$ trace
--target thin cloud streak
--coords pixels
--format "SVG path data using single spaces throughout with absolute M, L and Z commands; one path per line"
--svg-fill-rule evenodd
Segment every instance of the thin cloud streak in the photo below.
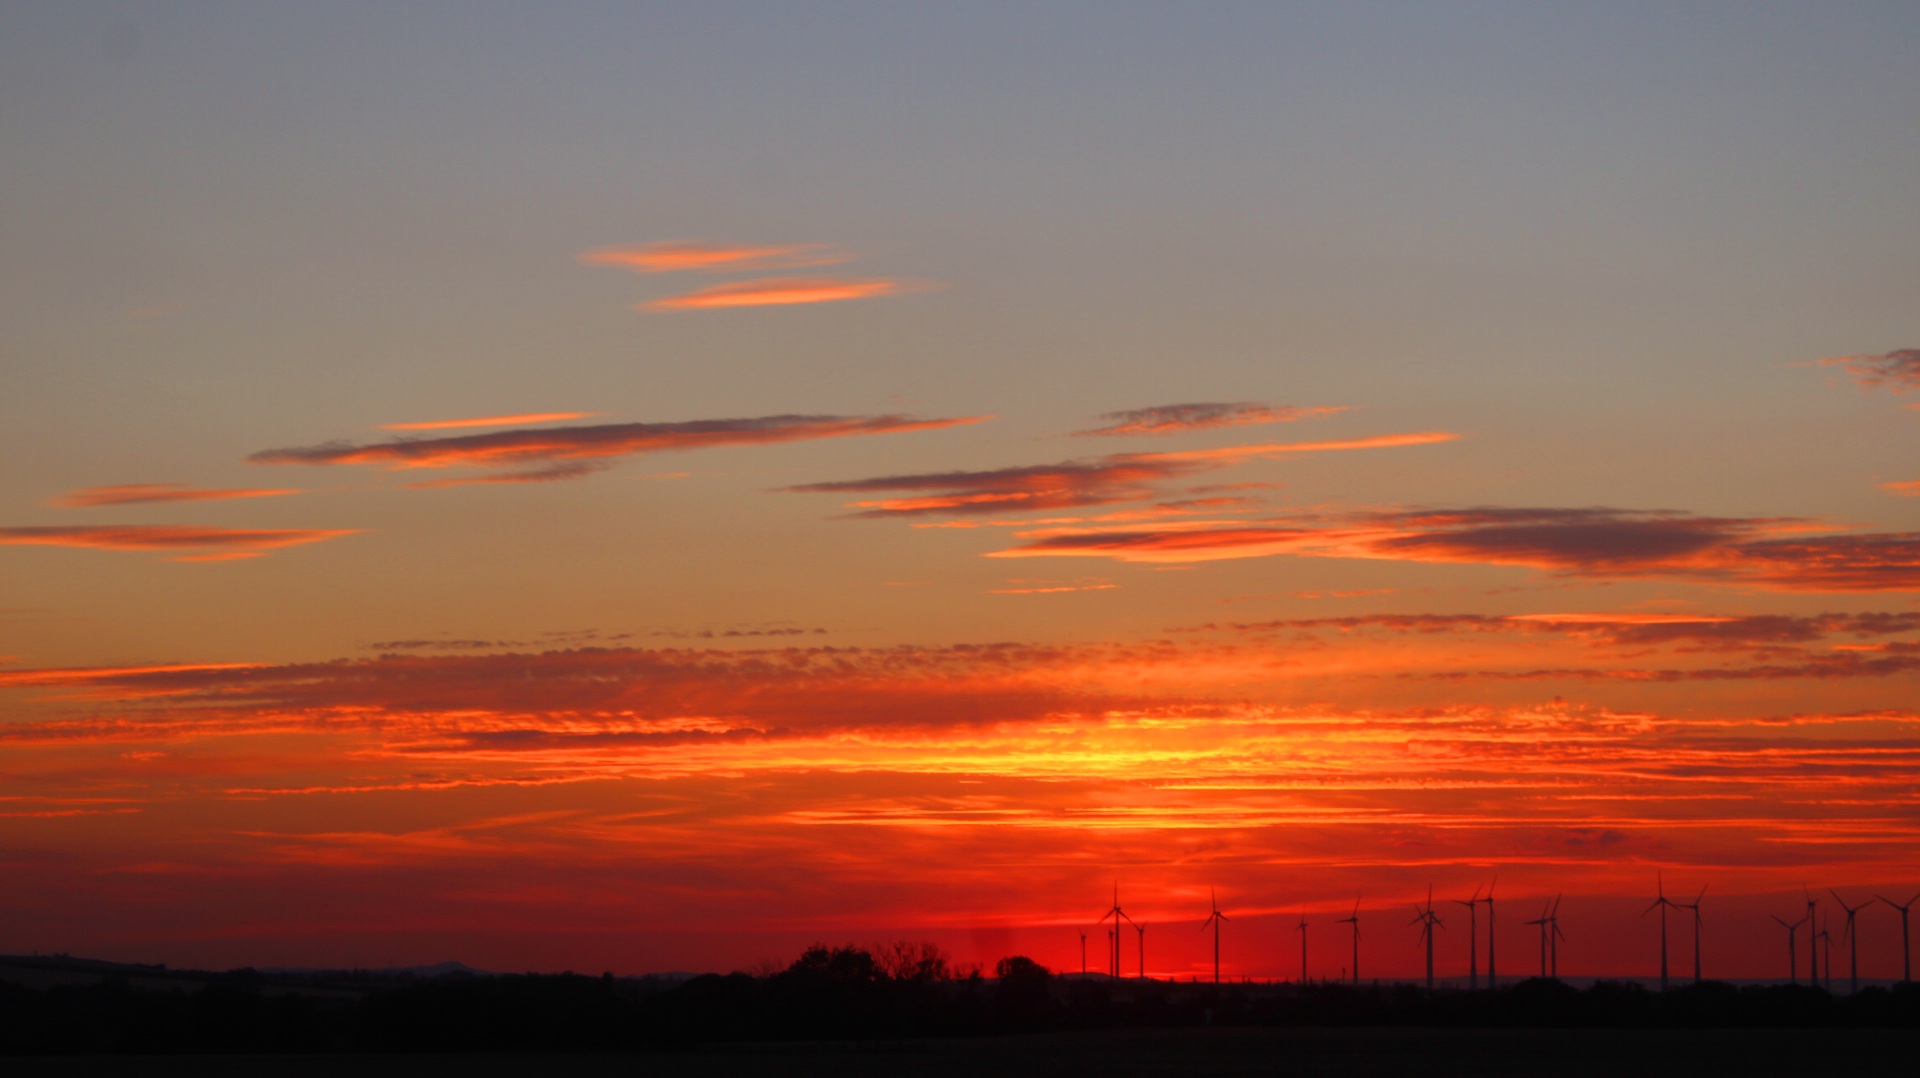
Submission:
M 728 283 L 643 303 L 637 308 L 648 313 L 749 307 L 802 305 L 845 301 L 902 294 L 908 290 L 905 282 L 883 278 L 781 277 Z
M 52 505 L 69 508 L 85 508 L 120 505 L 245 499 L 300 494 L 302 490 L 287 488 L 200 488 L 189 485 L 168 483 L 164 484 L 134 484 L 76 489 L 50 500 Z
M 630 248 L 604 248 L 586 252 L 578 256 L 583 263 L 627 269 L 647 273 L 686 271 L 718 272 L 798 268 L 843 263 L 850 257 L 833 251 L 824 244 L 770 245 L 732 245 L 689 242 L 661 242 Z
M 0 545 L 34 545 L 108 550 L 188 552 L 173 560 L 192 561 L 233 560 L 237 557 L 259 556 L 269 551 L 315 543 L 359 533 L 360 529 L 238 529 L 179 525 L 123 526 L 54 526 L 0 528 Z
M 1176 522 L 1154 527 L 1058 527 L 1019 533 L 1024 544 L 986 555 L 992 557 L 1091 556 L 1146 563 L 1190 562 L 1283 555 L 1529 567 L 1570 576 L 1594 578 L 1674 577 L 1704 583 L 1758 586 L 1774 590 L 1824 592 L 1894 592 L 1920 590 L 1920 533 L 1822 534 L 1819 523 L 1799 518 L 1710 518 L 1675 512 L 1590 509 L 1477 508 L 1464 510 L 1372 512 L 1248 522 Z
M 1093 460 L 989 470 L 912 474 L 806 484 L 785 489 L 802 493 L 848 493 L 925 492 L 914 496 L 851 502 L 848 507 L 859 510 L 856 516 L 878 518 L 936 514 L 967 515 L 1068 509 L 1155 498 L 1157 482 L 1257 459 L 1275 459 L 1297 454 L 1433 444 L 1456 440 L 1460 435 L 1434 431 L 1322 442 L 1276 443 L 1176 452 L 1111 455 Z M 1176 513 L 1205 505 L 1205 499 L 1168 504 L 1168 511 Z
M 779 415 L 763 417 L 693 421 L 676 423 L 631 423 L 515 430 L 440 438 L 406 439 L 359 445 L 340 443 L 261 451 L 246 458 L 252 463 L 332 465 L 337 464 L 376 465 L 395 470 L 460 466 L 507 467 L 548 466 L 507 482 L 574 477 L 586 469 L 563 474 L 551 467 L 561 462 L 592 461 L 648 453 L 728 446 L 775 444 L 807 440 L 929 430 L 980 422 L 987 417 L 923 419 L 902 415 L 853 417 L 835 416 Z
M 1107 426 L 1074 432 L 1075 437 L 1100 436 L 1163 435 L 1195 430 L 1295 421 L 1322 417 L 1349 410 L 1348 406 L 1321 406 L 1315 407 L 1273 406 L 1252 402 L 1194 403 L 1155 406 L 1102 414 L 1100 418 L 1110 422 Z
M 519 414 L 435 421 L 383 424 L 380 429 L 401 431 L 439 430 L 509 426 L 557 422 L 597 417 L 605 413 L 575 411 Z
M 1879 355 L 1855 355 L 1835 357 L 1818 360 L 1818 366 L 1840 366 L 1857 384 L 1870 389 L 1883 388 L 1895 393 L 1903 393 L 1920 390 L 1920 349 L 1902 349 Z

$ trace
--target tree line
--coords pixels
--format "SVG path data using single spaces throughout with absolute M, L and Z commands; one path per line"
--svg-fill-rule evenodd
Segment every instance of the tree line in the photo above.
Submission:
M 1843 996 L 1800 985 L 1739 987 L 1713 981 L 1658 994 L 1634 983 L 1600 982 L 1584 989 L 1542 978 L 1481 992 L 1423 989 L 1409 984 L 1220 984 L 1059 976 L 1023 955 L 1004 958 L 990 971 L 957 968 L 936 945 L 901 943 L 883 948 L 815 945 L 786 966 L 752 974 L 705 975 L 681 981 L 569 974 L 454 974 L 430 978 L 345 974 L 263 974 L 248 969 L 219 974 L 192 991 L 144 987 L 112 974 L 93 984 L 34 988 L 0 984 L 0 1051 L 15 1053 L 630 1051 L 681 1049 L 719 1043 L 975 1036 L 1047 1030 L 1207 1026 L 1712 1027 L 1920 1027 L 1920 985 L 1907 983 Z

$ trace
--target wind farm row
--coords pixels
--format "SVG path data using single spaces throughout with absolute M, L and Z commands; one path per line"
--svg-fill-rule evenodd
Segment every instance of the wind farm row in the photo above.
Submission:
M 1861 912 L 1881 904 L 1899 916 L 1900 981 L 1912 982 L 1910 916 L 1920 892 L 1902 902 L 1881 894 L 1854 903 L 1829 888 L 1830 904 L 1807 887 L 1797 918 L 1769 915 L 1786 933 L 1785 982 L 1802 983 L 1800 931 L 1806 929 L 1806 985 L 1832 990 L 1835 907 L 1841 920 L 1838 941 L 1846 949 L 1848 994 L 1860 991 Z M 1669 915 L 1678 915 L 1691 926 L 1691 983 L 1705 982 L 1705 885 L 1684 901 L 1666 895 L 1663 875 L 1656 875 L 1655 897 L 1639 916 L 1654 919 L 1646 931 L 1658 944 L 1657 983 L 1664 992 L 1674 983 Z M 1466 897 L 1444 900 L 1466 909 L 1466 986 L 1471 992 L 1500 985 L 1496 896 L 1497 878 Z M 1091 975 L 1087 949 L 1093 933 L 1105 928 L 1105 977 L 1124 979 L 1125 928 L 1134 929 L 1136 948 L 1135 979 L 1147 980 L 1146 925 L 1125 912 L 1116 882 L 1110 907 L 1089 927 L 1078 929 L 1082 977 Z M 1559 944 L 1568 937 L 1560 924 L 1561 894 L 1542 899 L 1538 916 L 1521 921 L 1537 942 L 1537 969 L 1520 976 L 1559 979 Z M 1446 928 L 1430 885 L 1425 901 L 1412 903 L 1413 918 L 1396 929 L 1417 929 L 1406 937 L 1423 952 L 1426 989 L 1436 989 L 1436 947 L 1439 933 Z M 1362 900 L 1356 899 L 1349 914 L 1330 923 L 1346 926 L 1350 957 L 1340 978 L 1356 986 L 1362 982 L 1361 947 Z M 1222 932 L 1231 919 L 1219 906 L 1217 892 L 1210 892 L 1209 910 L 1198 928 L 1212 934 L 1212 981 L 1222 983 Z M 1309 920 L 1303 911 L 1291 931 L 1299 933 L 1299 982 L 1309 983 Z M 1387 915 L 1388 910 L 1368 910 L 1370 917 Z M 1482 950 L 1483 905 L 1485 936 Z

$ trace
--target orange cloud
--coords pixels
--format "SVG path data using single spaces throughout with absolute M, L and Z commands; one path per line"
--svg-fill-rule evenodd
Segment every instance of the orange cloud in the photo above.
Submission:
M 1461 439 L 1461 434 L 1444 431 L 1428 431 L 1374 436 L 1355 439 L 1313 442 L 1275 443 L 1134 455 L 1136 459 L 1147 459 L 1163 461 L 1194 461 L 1234 463 L 1249 459 L 1286 456 L 1291 454 L 1416 446 L 1449 442 Z
M 682 242 L 661 242 L 634 248 L 606 248 L 582 253 L 580 260 L 588 264 L 618 267 L 648 273 L 683 271 L 716 272 L 796 268 L 848 262 L 847 256 L 832 251 L 822 244 L 776 245 L 731 245 Z
M 1891 482 L 1881 484 L 1881 489 L 1903 496 L 1920 496 L 1920 480 L 1901 481 Z
M 1192 430 L 1294 421 L 1331 415 L 1348 410 L 1347 406 L 1322 406 L 1316 407 L 1272 406 L 1249 402 L 1231 403 L 1201 403 L 1166 405 L 1103 414 L 1100 418 L 1109 421 L 1109 426 L 1075 432 L 1075 436 L 1163 435 Z
M 0 671 L 0 687 L 79 685 L 107 684 L 149 675 L 189 672 L 230 671 L 259 668 L 258 664 L 242 663 L 196 663 L 137 666 L 75 668 L 56 668 L 10 671 Z
M 588 473 L 592 466 L 574 463 L 647 453 L 739 445 L 762 445 L 817 439 L 906 432 L 976 423 L 985 418 L 921 419 L 899 415 L 857 417 L 784 415 L 767 417 L 664 423 L 626 423 L 540 429 L 519 429 L 442 438 L 405 439 L 362 445 L 335 443 L 312 447 L 269 450 L 250 455 L 250 462 L 272 464 L 348 464 L 383 465 L 391 469 L 434 468 L 467 465 L 490 467 L 533 467 L 537 470 L 492 480 L 509 482 L 567 478 Z
M 183 484 L 131 484 L 76 489 L 51 500 L 51 504 L 63 507 L 77 508 L 132 504 L 241 499 L 299 494 L 301 490 L 280 488 L 270 489 L 198 488 Z
M 1858 384 L 1866 388 L 1884 388 L 1896 393 L 1903 393 L 1920 389 L 1920 349 L 1902 349 L 1879 355 L 1853 355 L 1828 358 L 1817 361 L 1820 366 L 1839 366 Z
M 1428 562 L 1522 566 L 1593 578 L 1680 577 L 1700 582 L 1757 585 L 1778 590 L 1826 592 L 1890 592 L 1920 590 L 1920 533 L 1852 535 L 1805 534 L 1819 529 L 1813 522 L 1788 518 L 1707 518 L 1681 513 L 1591 509 L 1484 508 L 1467 510 L 1360 513 L 1332 519 L 1305 518 L 1250 522 L 1173 522 L 1154 527 L 1061 527 L 1020 533 L 1026 544 L 987 555 L 992 557 L 1095 556 L 1133 562 L 1189 562 L 1286 554 Z
M 1434 444 L 1458 439 L 1457 433 L 1435 431 L 1322 442 L 1277 443 L 1176 452 L 1111 455 L 1094 460 L 1001 469 L 901 475 L 800 485 L 788 490 L 807 493 L 853 493 L 903 491 L 928 491 L 917 496 L 853 502 L 849 505 L 868 517 L 939 514 L 968 515 L 1074 508 L 1153 498 L 1154 482 L 1261 458 L 1280 458 L 1293 454 Z M 1181 512 L 1210 504 L 1203 499 L 1169 503 L 1158 515 Z M 1231 499 L 1211 504 L 1217 509 L 1231 503 Z
M 358 533 L 358 529 L 240 529 L 169 525 L 165 526 L 99 526 L 65 527 L 55 526 L 0 528 L 0 545 L 36 545 L 115 550 L 198 552 L 184 554 L 175 560 L 229 560 L 235 557 L 257 556 L 271 550 L 320 542 Z
M 639 309 L 650 312 L 824 303 L 900 294 L 908 289 L 901 281 L 883 278 L 785 277 L 744 281 L 718 285 L 677 296 L 651 301 L 641 305 Z
M 436 421 L 384 424 L 380 429 L 409 431 L 414 430 L 435 430 L 508 426 L 566 421 L 599 416 L 604 413 L 592 412 L 550 412 Z

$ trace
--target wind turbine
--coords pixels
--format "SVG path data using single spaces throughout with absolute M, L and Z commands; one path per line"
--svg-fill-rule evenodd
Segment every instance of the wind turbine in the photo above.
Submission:
M 1135 923 L 1136 930 L 1138 935 L 1139 957 L 1139 976 L 1140 980 L 1145 980 L 1144 947 L 1144 934 L 1147 926 Z
M 1088 972 L 1087 965 L 1087 948 L 1088 932 L 1084 929 L 1080 929 L 1079 934 L 1081 947 L 1082 961 L 1082 975 L 1084 981 Z
M 1559 976 L 1559 903 L 1559 895 L 1553 895 L 1553 901 L 1540 905 L 1540 916 L 1523 923 L 1540 925 L 1540 976 Z M 1554 955 L 1549 968 L 1548 954 Z M 1554 971 L 1549 974 L 1548 968 Z
M 1856 994 L 1858 990 L 1858 942 L 1856 928 L 1856 914 L 1871 903 L 1863 903 L 1858 906 L 1849 906 L 1830 888 L 1830 892 L 1845 912 L 1846 916 L 1843 931 L 1843 940 L 1848 941 L 1850 949 L 1850 994 Z
M 1113 905 L 1100 919 L 1098 923 L 1104 923 L 1112 918 L 1113 924 L 1109 936 L 1109 974 L 1117 980 L 1121 975 L 1121 940 L 1120 929 L 1122 922 L 1134 924 L 1131 918 L 1125 914 L 1117 900 L 1117 882 L 1114 887 Z
M 1806 902 L 1806 911 L 1804 919 L 1809 930 L 1810 983 L 1817 988 L 1822 987 L 1819 960 L 1819 944 L 1825 930 L 1824 925 L 1817 916 L 1817 900 L 1812 899 L 1810 891 L 1803 886 Z
M 1450 900 L 1454 903 L 1464 905 L 1469 909 L 1470 921 L 1470 961 L 1469 984 L 1470 990 L 1478 990 L 1477 922 L 1477 908 L 1480 901 L 1480 890 L 1478 886 L 1469 900 Z
M 1899 904 L 1882 896 L 1876 896 L 1882 901 L 1900 912 L 1902 932 L 1903 966 L 1903 982 L 1912 982 L 1910 959 L 1909 910 L 1916 901 L 1920 901 L 1920 894 L 1916 894 L 1905 904 Z
M 1548 939 L 1549 955 L 1549 976 L 1557 981 L 1557 943 L 1565 937 L 1558 925 L 1557 912 L 1562 896 L 1557 894 L 1546 917 L 1550 930 Z
M 1665 992 L 1669 985 L 1668 951 L 1667 946 L 1667 908 L 1679 906 L 1665 897 L 1663 880 L 1657 872 L 1657 900 L 1644 911 L 1642 917 L 1656 909 L 1660 910 L 1660 991 Z
M 1301 939 L 1301 984 L 1306 985 L 1308 978 L 1307 942 L 1307 933 L 1308 923 L 1303 910 L 1301 914 L 1301 918 L 1297 926 Z
M 1444 926 L 1433 910 L 1431 884 L 1425 909 L 1415 903 L 1416 917 L 1409 925 L 1420 924 L 1426 955 L 1426 987 L 1430 993 L 1434 988 L 1434 928 Z
M 1348 918 L 1338 919 L 1335 923 L 1349 923 L 1352 927 L 1352 972 L 1351 983 L 1355 986 L 1359 986 L 1360 980 L 1358 961 L 1358 939 L 1360 932 L 1357 914 L 1360 901 L 1357 897 L 1352 913 Z
M 1823 911 L 1820 920 L 1820 924 L 1817 935 L 1817 941 L 1825 955 L 1825 966 L 1824 973 L 1820 978 L 1822 987 L 1830 986 L 1831 976 L 1831 936 L 1826 924 L 1826 919 Z
M 1676 903 L 1677 908 L 1691 909 L 1693 916 L 1694 970 L 1694 983 L 1699 984 L 1702 980 L 1701 945 L 1702 916 L 1700 910 L 1700 901 L 1707 887 L 1703 886 L 1692 903 L 1682 904 Z
M 1217 908 L 1217 894 L 1210 888 L 1210 903 L 1212 907 L 1209 918 L 1200 926 L 1203 932 L 1210 926 L 1214 929 L 1214 982 L 1217 986 L 1220 982 L 1220 927 L 1228 918 Z
M 1776 915 L 1772 915 L 1774 920 L 1788 931 L 1789 943 L 1789 984 L 1797 984 L 1797 946 L 1795 940 L 1797 929 L 1808 920 L 1805 914 L 1802 919 L 1791 923 Z
M 1497 873 L 1488 887 L 1486 896 L 1483 900 L 1488 907 L 1488 917 L 1489 933 L 1487 973 L 1489 989 L 1497 989 L 1498 985 L 1496 958 L 1496 946 L 1494 889 L 1497 884 Z

